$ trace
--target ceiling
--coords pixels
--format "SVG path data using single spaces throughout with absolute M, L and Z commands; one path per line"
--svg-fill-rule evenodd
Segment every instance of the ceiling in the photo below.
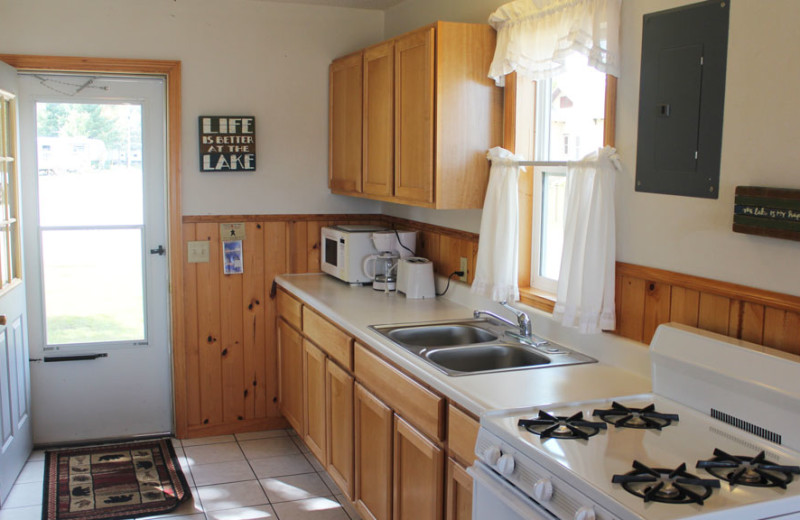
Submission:
M 342 7 L 384 10 L 396 5 L 405 0 L 271 0 L 278 2 L 301 4 L 309 4 L 324 5 Z

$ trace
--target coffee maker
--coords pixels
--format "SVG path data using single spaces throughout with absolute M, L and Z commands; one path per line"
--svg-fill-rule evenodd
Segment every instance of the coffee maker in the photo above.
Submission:
M 372 241 L 379 253 L 367 256 L 364 260 L 363 268 L 368 277 L 373 280 L 372 286 L 374 290 L 387 291 L 396 291 L 397 273 L 397 264 L 399 259 L 414 256 L 416 245 L 416 231 L 385 230 L 372 233 Z

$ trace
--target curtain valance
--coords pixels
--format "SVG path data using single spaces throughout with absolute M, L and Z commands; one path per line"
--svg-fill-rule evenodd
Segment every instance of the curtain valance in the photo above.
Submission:
M 490 67 L 489 75 L 501 87 L 504 83 L 504 76 L 514 71 L 532 79 L 545 79 L 559 73 L 569 56 L 576 53 L 586 56 L 589 65 L 604 73 L 619 76 L 619 21 L 621 0 L 517 0 L 499 7 L 489 18 L 489 22 L 497 31 L 497 44 L 494 59 Z

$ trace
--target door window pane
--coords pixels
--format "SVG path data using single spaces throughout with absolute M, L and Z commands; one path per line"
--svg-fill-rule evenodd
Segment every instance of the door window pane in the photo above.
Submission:
M 126 105 L 63 103 L 37 103 L 37 162 L 39 178 L 39 217 L 41 226 L 141 225 L 143 221 L 142 126 L 141 105 Z
M 142 253 L 142 228 L 129 229 L 83 230 L 50 230 L 42 232 L 42 258 L 44 281 L 47 345 L 62 344 L 143 340 L 145 335 Z

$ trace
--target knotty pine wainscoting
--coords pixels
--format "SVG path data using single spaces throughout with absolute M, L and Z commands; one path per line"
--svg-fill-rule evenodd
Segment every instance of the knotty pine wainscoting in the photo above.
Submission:
M 209 241 L 210 262 L 184 264 L 185 343 L 175 346 L 175 408 L 177 437 L 194 437 L 286 427 L 277 405 L 278 394 L 275 302 L 270 297 L 272 282 L 278 274 L 319 272 L 320 227 L 337 224 L 371 224 L 418 231 L 417 254 L 433 260 L 437 273 L 446 276 L 459 268 L 461 256 L 468 259 L 468 281 L 472 282 L 478 242 L 478 235 L 384 215 L 240 215 L 232 216 L 183 216 L 184 248 L 190 240 Z M 723 282 L 617 262 L 617 334 L 648 344 L 659 323 L 675 321 L 800 355 L 800 298 Z M 244 275 L 222 275 L 220 223 L 245 222 L 246 236 L 243 242 Z
M 194 437 L 287 427 L 278 410 L 277 397 L 276 305 L 269 295 L 273 280 L 278 274 L 320 272 L 320 227 L 337 224 L 370 224 L 418 231 L 417 254 L 433 260 L 437 272 L 448 274 L 460 268 L 460 257 L 468 258 L 468 281 L 471 282 L 477 253 L 477 234 L 469 233 L 381 215 L 238 215 L 234 216 L 184 216 L 183 221 L 184 249 L 190 241 L 209 241 L 210 261 L 206 263 L 184 263 L 185 345 L 175 345 L 175 409 L 177 436 Z M 243 275 L 222 275 L 220 223 L 244 222 L 246 227 L 243 243 Z

